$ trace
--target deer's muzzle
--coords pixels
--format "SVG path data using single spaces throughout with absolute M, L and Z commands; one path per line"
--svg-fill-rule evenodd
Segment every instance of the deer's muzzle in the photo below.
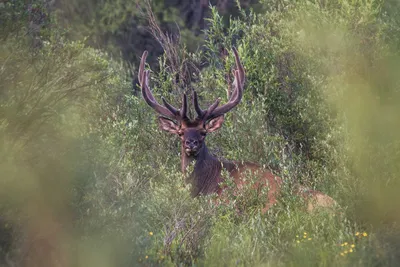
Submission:
M 185 140 L 184 145 L 185 151 L 188 156 L 195 156 L 199 153 L 200 147 L 199 141 L 198 140 L 194 140 L 188 139 L 190 140 Z

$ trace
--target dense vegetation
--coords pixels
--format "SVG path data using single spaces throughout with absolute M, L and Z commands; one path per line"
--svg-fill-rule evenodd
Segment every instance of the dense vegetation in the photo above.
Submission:
M 49 1 L 17 1 L 0 2 L 0 136 L 0 260 L 1 266 L 341 266 L 398 266 L 400 259 L 399 203 L 400 149 L 400 4 L 396 1 L 371 0 L 297 1 L 275 0 L 239 1 L 223 16 L 220 9 L 211 6 L 200 16 L 178 22 L 181 36 L 173 29 L 173 39 L 156 31 L 158 26 L 150 23 L 158 47 L 152 49 L 142 34 L 148 23 L 149 6 L 141 1 L 86 1 L 80 10 L 75 9 L 82 1 L 60 1 L 53 7 Z M 208 145 L 215 154 L 230 159 L 252 161 L 273 168 L 284 180 L 284 191 L 278 204 L 265 214 L 260 213 L 261 202 L 248 188 L 240 195 L 232 195 L 230 204 L 215 206 L 211 196 L 193 199 L 180 171 L 178 139 L 158 130 L 154 113 L 142 100 L 131 73 L 136 77 L 137 61 L 144 48 L 153 51 L 151 85 L 156 97 L 163 96 L 178 105 L 181 92 L 199 92 L 203 106 L 218 97 L 226 99 L 233 59 L 229 49 L 233 44 L 237 47 L 246 71 L 246 85 L 243 102 L 228 115 L 221 130 L 208 137 Z M 293 185 L 299 183 L 323 191 L 334 198 L 341 208 L 334 212 L 307 213 L 300 198 L 291 192 Z M 182 10 L 176 9 L 171 1 L 151 1 L 153 11 L 163 30 L 169 29 Z M 156 58 L 162 47 L 166 53 Z M 214 1 L 219 7 L 226 1 Z

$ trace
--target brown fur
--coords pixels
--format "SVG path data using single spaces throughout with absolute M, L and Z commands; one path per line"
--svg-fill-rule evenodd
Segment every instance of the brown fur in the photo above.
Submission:
M 233 179 L 239 191 L 247 182 L 244 178 L 249 177 L 249 173 L 256 175 L 259 179 L 254 185 L 254 189 L 258 190 L 268 185 L 268 190 L 266 202 L 262 212 L 263 213 L 267 212 L 273 205 L 277 203 L 280 194 L 282 183 L 282 179 L 271 172 L 254 163 L 247 162 L 243 163 L 228 161 L 222 161 L 210 154 L 205 144 L 199 154 L 195 157 L 188 156 L 183 152 L 181 156 L 182 168 L 185 172 L 187 166 L 191 161 L 195 160 L 194 169 L 192 173 L 188 176 L 187 182 L 192 185 L 192 196 L 194 197 L 216 193 L 221 197 L 225 189 L 219 185 L 224 181 L 222 174 L 222 169 L 225 169 Z M 317 207 L 329 208 L 333 207 L 336 203 L 333 199 L 319 191 L 309 189 L 303 186 L 297 185 L 296 193 L 305 199 L 307 204 L 307 211 L 311 212 L 315 211 Z

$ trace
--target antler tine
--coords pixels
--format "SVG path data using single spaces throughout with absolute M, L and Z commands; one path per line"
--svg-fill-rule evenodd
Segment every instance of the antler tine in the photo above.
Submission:
M 240 81 L 241 86 L 244 87 L 245 79 L 245 72 L 242 64 L 241 63 L 237 50 L 233 45 L 232 49 L 234 53 L 236 66 L 238 71 L 239 71 L 239 75 Z
M 162 100 L 165 107 L 173 114 L 175 114 L 175 116 L 179 114 L 179 110 L 174 107 L 169 103 L 166 101 L 164 97 L 161 97 Z
M 165 106 L 174 114 L 176 114 L 177 117 L 178 115 L 180 119 L 187 119 L 187 97 L 185 93 L 182 96 L 182 108 L 179 110 L 174 107 L 166 101 L 164 97 L 162 97 L 162 100 Z
M 219 97 L 212 105 L 211 104 L 207 110 L 202 110 L 199 105 L 197 92 L 195 90 L 193 93 L 193 103 L 197 114 L 198 114 L 197 118 L 199 119 L 203 119 L 205 118 L 212 112 L 216 109 L 219 104 L 221 99 Z
M 179 120 L 183 118 L 180 113 L 179 110 L 174 107 L 170 104 L 162 97 L 163 104 L 164 102 L 165 107 L 159 104 L 154 97 L 148 85 L 149 81 L 150 71 L 148 70 L 144 70 L 146 60 L 148 53 L 147 51 L 144 51 L 141 60 L 139 67 L 138 76 L 139 82 L 141 89 L 142 95 L 147 104 L 153 108 L 157 112 L 161 115 L 174 119 Z M 182 106 L 185 106 L 184 102 Z M 186 110 L 185 113 L 186 115 Z
M 225 114 L 239 104 L 242 98 L 244 86 L 245 76 L 244 68 L 240 61 L 238 53 L 235 47 L 231 47 L 234 53 L 236 65 L 236 69 L 234 70 L 234 74 L 235 78 L 233 83 L 234 87 L 234 90 L 228 102 L 222 106 L 217 108 L 219 101 L 218 100 L 212 105 L 208 108 L 204 117 L 204 120 L 209 120 Z M 197 102 L 197 95 L 196 100 Z
M 237 51 L 235 47 L 232 47 L 233 52 L 234 52 L 237 69 L 234 69 L 232 72 L 235 78 L 233 83 L 234 89 L 230 97 L 230 100 L 236 98 L 239 91 L 235 89 L 240 85 L 243 91 L 243 89 L 245 81 L 245 73 L 242 65 Z M 239 78 L 241 79 L 236 79 L 235 72 L 238 71 L 239 73 Z
M 196 91 L 193 91 L 193 103 L 195 110 L 198 115 L 199 118 L 201 118 L 204 114 L 203 110 L 200 108 L 198 100 L 198 96 Z
M 215 102 L 210 106 L 209 107 L 206 111 L 204 115 L 204 117 L 207 121 L 207 117 L 209 117 L 218 106 L 221 100 L 221 98 L 217 98 Z
M 187 96 L 185 92 L 182 97 L 182 107 L 180 111 L 180 115 L 182 119 L 187 119 L 187 106 L 188 108 L 187 100 Z

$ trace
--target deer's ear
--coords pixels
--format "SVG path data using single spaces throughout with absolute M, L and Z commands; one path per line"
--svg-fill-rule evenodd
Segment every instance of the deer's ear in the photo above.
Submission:
M 160 129 L 161 129 L 170 133 L 178 134 L 177 133 L 179 129 L 179 126 L 173 121 L 169 119 L 162 117 L 160 117 L 158 118 L 159 124 Z
M 213 132 L 219 129 L 222 125 L 224 120 L 224 116 L 222 115 L 218 117 L 211 120 L 207 123 L 205 127 L 208 133 Z

